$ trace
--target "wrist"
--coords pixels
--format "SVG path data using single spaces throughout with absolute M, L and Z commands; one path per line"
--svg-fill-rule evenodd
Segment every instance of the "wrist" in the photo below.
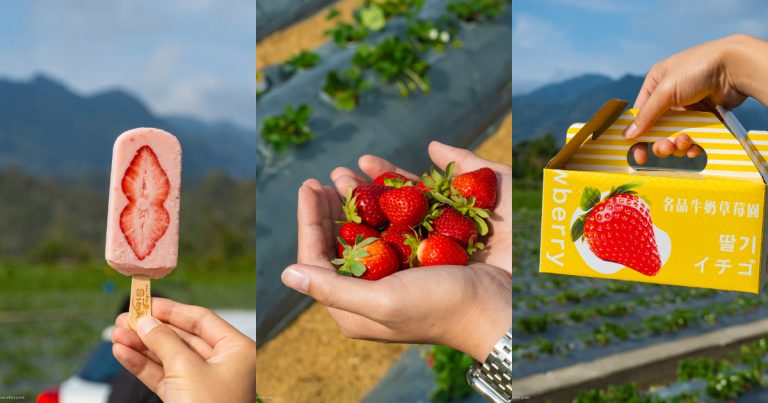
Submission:
M 750 35 L 740 34 L 736 34 L 723 39 L 722 62 L 724 78 L 727 83 L 742 95 L 758 98 L 764 84 L 760 78 L 763 73 L 760 69 L 760 62 L 759 58 L 768 52 L 768 43 Z
M 500 283 L 499 277 L 491 278 L 492 284 L 481 284 L 479 289 L 487 291 L 482 296 L 463 304 L 466 312 L 458 316 L 459 320 L 452 325 L 452 332 L 448 333 L 448 340 L 444 344 L 466 353 L 479 362 L 483 362 L 498 341 L 512 325 L 512 307 L 511 276 L 505 275 Z

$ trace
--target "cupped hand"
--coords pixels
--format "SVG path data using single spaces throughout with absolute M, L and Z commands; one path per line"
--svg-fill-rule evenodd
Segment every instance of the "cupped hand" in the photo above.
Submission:
M 165 402 L 253 402 L 255 398 L 255 363 L 256 349 L 255 342 L 208 309 L 196 306 L 181 304 L 164 298 L 152 298 L 153 317 L 144 317 L 139 320 L 137 333 L 128 327 L 128 313 L 123 313 L 116 318 L 116 326 L 112 334 L 113 354 L 119 362 Z
M 335 221 L 343 218 L 341 203 L 337 191 L 345 195 L 350 186 L 355 187 L 367 180 L 348 169 L 338 167 L 331 175 L 337 189 L 330 188 L 313 179 L 307 180 L 299 190 L 298 221 L 298 264 L 290 266 L 283 272 L 282 279 L 286 285 L 314 298 L 325 305 L 343 334 L 351 338 L 379 341 L 442 344 L 463 351 L 482 361 L 494 344 L 511 325 L 511 179 L 511 171 L 508 167 L 483 160 L 469 152 L 433 142 L 429 149 L 433 161 L 441 168 L 455 160 L 458 173 L 486 166 L 495 170 L 499 176 L 498 206 L 490 221 L 493 232 L 484 255 L 474 255 L 469 266 L 436 266 L 403 270 L 377 281 L 371 281 L 339 275 L 330 261 L 335 257 Z M 360 167 L 371 179 L 386 171 L 395 171 L 413 179 L 417 177 L 377 157 L 364 155 L 359 162 Z

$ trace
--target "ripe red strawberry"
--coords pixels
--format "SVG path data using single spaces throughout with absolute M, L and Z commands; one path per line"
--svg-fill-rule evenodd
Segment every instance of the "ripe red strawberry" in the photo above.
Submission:
M 357 277 L 368 280 L 377 280 L 394 273 L 398 270 L 400 264 L 397 253 L 384 241 L 380 239 L 371 237 L 363 240 L 362 236 L 359 236 L 356 243 L 352 246 L 339 237 L 339 242 L 344 245 L 343 257 L 332 261 L 334 265 L 341 265 L 338 270 L 340 274 Z
M 403 184 L 409 181 L 409 179 L 402 175 L 394 172 L 386 172 L 381 174 L 374 179 L 373 183 L 378 185 L 387 186 L 385 180 L 389 179 L 390 180 L 396 180 Z
M 466 265 L 469 256 L 462 246 L 449 237 L 437 234 L 432 234 L 421 242 L 417 250 L 417 256 L 418 260 L 422 266 L 449 265 Z
M 381 227 L 387 223 L 387 218 L 384 214 L 379 206 L 379 197 L 390 188 L 380 185 L 372 184 L 364 184 L 359 186 L 347 194 L 347 199 L 343 208 L 347 221 L 358 223 L 363 223 L 372 227 Z
M 477 240 L 478 232 L 475 221 L 471 218 L 462 214 L 454 208 L 447 206 L 440 208 L 441 213 L 431 224 L 433 230 L 432 234 L 441 234 L 452 238 L 465 247 L 471 242 L 475 244 Z
M 381 234 L 375 229 L 366 225 L 352 222 L 347 222 L 342 224 L 339 230 L 338 237 L 346 241 L 350 245 L 354 245 L 357 236 L 360 235 L 365 239 L 373 237 L 376 238 L 380 238 Z M 341 243 L 337 241 L 337 257 L 343 257 L 344 246 Z
M 156 244 L 165 233 L 170 223 L 170 215 L 163 205 L 170 192 L 170 182 L 159 162 L 156 155 L 149 146 L 143 146 L 137 150 L 136 154 L 126 170 L 121 183 L 122 190 L 128 200 L 128 204 L 121 213 L 120 220 L 120 227 L 129 245 L 138 259 L 142 260 L 151 254 Z
M 576 242 L 583 236 L 588 243 L 590 250 L 600 259 L 624 265 L 647 276 L 655 276 L 661 268 L 661 261 L 655 238 L 653 225 L 648 205 L 633 189 L 640 185 L 635 181 L 614 188 L 601 202 L 599 189 L 588 187 L 584 189 L 580 207 L 587 212 L 576 220 L 571 230 L 572 239 Z
M 481 208 L 492 210 L 495 208 L 497 201 L 497 180 L 495 172 L 489 168 L 480 168 L 480 169 L 464 173 L 458 176 L 453 180 L 452 185 L 460 194 L 466 198 L 475 197 L 476 200 L 474 206 Z
M 414 233 L 410 230 L 397 229 L 391 227 L 381 233 L 381 238 L 389 244 L 397 253 L 399 258 L 401 270 L 406 269 L 411 267 L 411 256 L 413 252 L 411 246 L 406 243 L 406 240 L 409 235 L 414 237 Z
M 381 195 L 379 199 L 379 206 L 388 220 L 395 225 L 413 227 L 421 223 L 425 217 L 429 206 L 427 200 L 422 191 L 413 186 L 405 186 L 400 188 L 394 188 L 390 189 Z

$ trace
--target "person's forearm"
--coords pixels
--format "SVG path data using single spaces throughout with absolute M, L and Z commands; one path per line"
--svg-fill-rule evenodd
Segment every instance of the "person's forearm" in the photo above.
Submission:
M 724 61 L 725 71 L 729 81 L 741 94 L 755 98 L 764 105 L 768 106 L 768 42 L 752 36 L 744 35 L 736 35 L 729 38 L 728 48 L 725 53 L 726 57 Z

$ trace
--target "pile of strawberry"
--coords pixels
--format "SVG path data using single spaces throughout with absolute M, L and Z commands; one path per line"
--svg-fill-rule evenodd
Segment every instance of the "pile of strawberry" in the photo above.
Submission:
M 488 234 L 487 218 L 496 206 L 497 192 L 497 181 L 495 172 L 489 168 L 483 168 L 453 177 L 454 163 L 450 163 L 443 174 L 433 168 L 429 174 L 424 174 L 415 184 L 407 178 L 395 172 L 387 172 L 380 175 L 371 183 L 361 185 L 348 193 L 344 206 L 346 221 L 342 221 L 338 232 L 337 253 L 338 258 L 332 261 L 338 268 L 339 274 L 352 275 L 369 280 L 377 280 L 401 270 L 421 266 L 450 265 L 466 265 L 470 255 L 484 247 L 482 241 Z

